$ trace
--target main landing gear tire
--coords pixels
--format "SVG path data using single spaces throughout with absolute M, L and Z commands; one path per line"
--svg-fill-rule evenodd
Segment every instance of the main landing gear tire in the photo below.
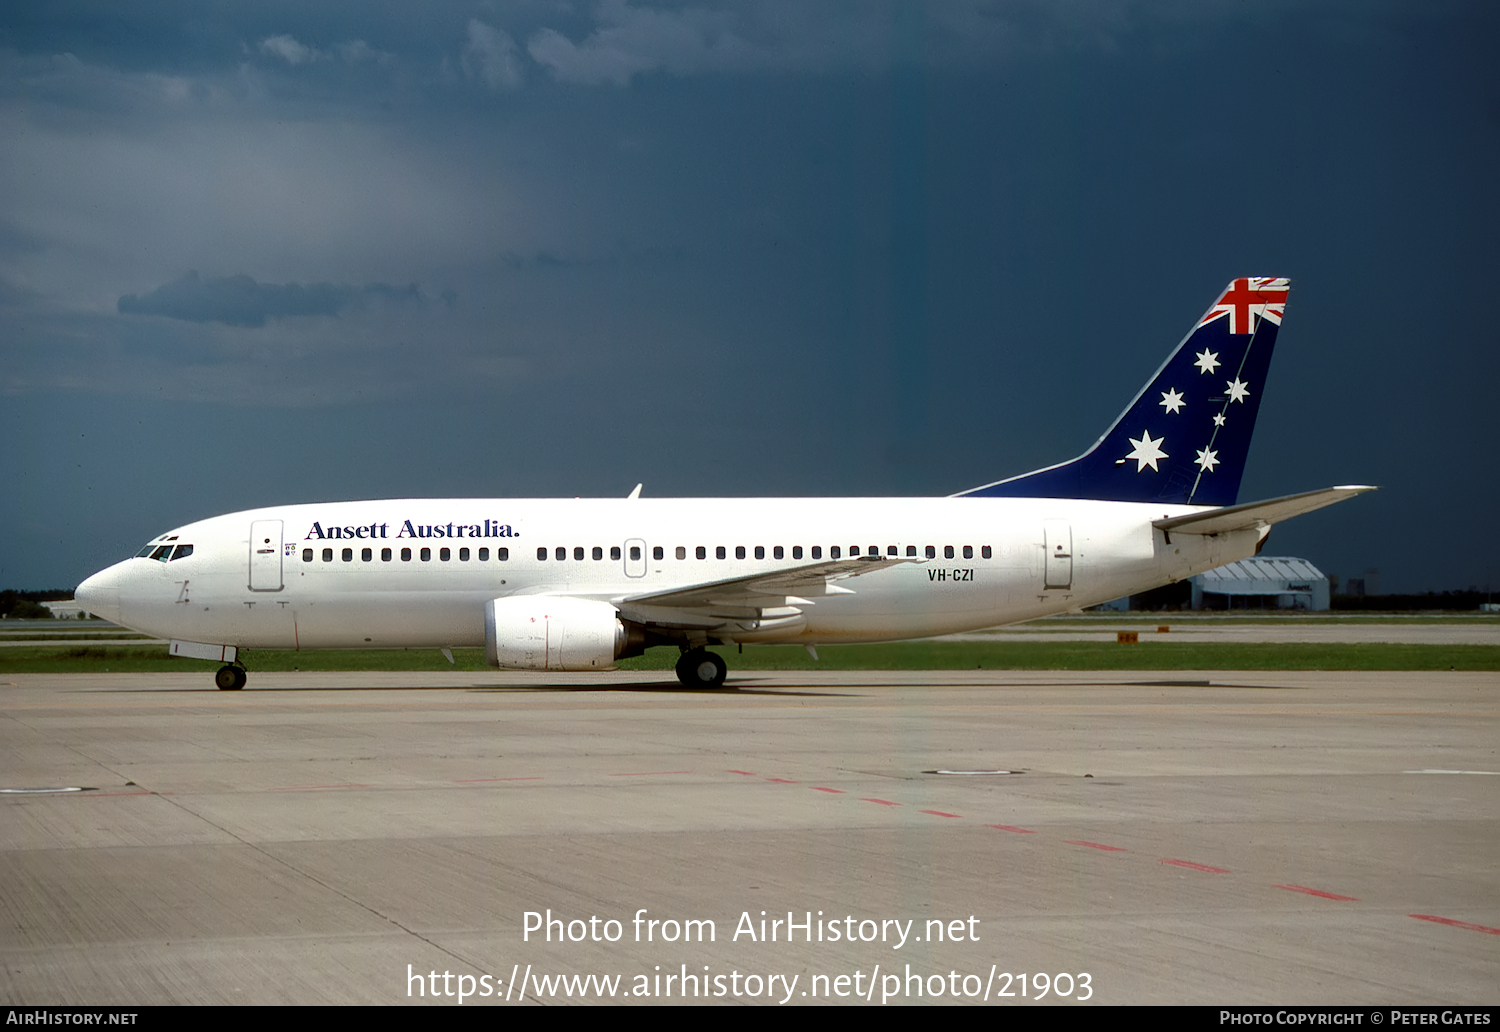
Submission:
M 727 675 L 727 664 L 721 656 L 702 648 L 696 648 L 683 653 L 676 665 L 676 675 L 685 687 L 691 689 L 716 689 L 722 687 Z
M 225 665 L 216 672 L 215 679 L 216 686 L 221 690 L 238 690 L 243 689 L 247 681 L 247 674 L 244 668 L 232 665 Z

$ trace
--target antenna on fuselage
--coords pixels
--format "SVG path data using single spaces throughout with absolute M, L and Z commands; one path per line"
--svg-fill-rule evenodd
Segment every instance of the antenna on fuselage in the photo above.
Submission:
M 639 499 L 643 487 L 643 483 L 638 483 L 632 491 L 627 495 L 627 500 Z

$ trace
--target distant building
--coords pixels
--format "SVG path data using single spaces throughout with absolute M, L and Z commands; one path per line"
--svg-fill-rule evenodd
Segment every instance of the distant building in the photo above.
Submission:
M 50 610 L 54 619 L 88 619 L 88 614 L 79 608 L 78 604 L 73 600 L 64 600 L 60 601 L 46 601 L 39 603 Z
M 1192 609 L 1290 609 L 1325 611 L 1331 607 L 1329 578 L 1306 560 L 1292 557 L 1254 557 L 1222 566 L 1191 578 Z

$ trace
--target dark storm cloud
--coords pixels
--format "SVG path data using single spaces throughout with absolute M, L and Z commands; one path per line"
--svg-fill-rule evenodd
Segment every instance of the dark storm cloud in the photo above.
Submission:
M 1295 292 L 1242 491 L 1245 500 L 1340 482 L 1382 483 L 1378 496 L 1277 529 L 1277 542 L 1345 575 L 1382 565 L 1386 587 L 1453 587 L 1497 546 L 1437 554 L 1382 529 L 1422 523 L 1435 490 L 1461 525 L 1497 507 L 1473 425 L 1500 370 L 1488 309 L 1495 269 L 1498 88 L 1494 5 L 1353 0 L 895 0 L 823 5 L 797 0 L 439 0 L 421 5 L 283 0 L 126 4 L 63 0 L 0 9 L 0 390 L 19 427 L 61 418 L 97 441 L 145 420 L 135 454 L 172 450 L 192 468 L 221 469 L 246 424 L 287 426 L 224 498 L 194 479 L 196 513 L 331 495 L 623 493 L 641 478 L 653 494 L 942 494 L 1068 458 L 1087 446 L 1231 275 L 1291 275 Z M 49 563 L 43 528 L 96 491 L 133 513 L 155 504 L 125 464 L 69 491 L 11 490 L 0 533 L 27 562 Z M 34 470 L 60 480 L 76 475 L 39 433 Z M 181 412 L 219 433 L 181 435 Z M 396 427 L 405 454 L 374 450 Z
M 262 327 L 268 319 L 302 316 L 332 316 L 371 297 L 421 303 L 424 299 L 417 284 L 399 287 L 378 283 L 359 287 L 326 283 L 261 283 L 246 274 L 216 279 L 204 279 L 194 270 L 142 296 L 131 294 L 120 296 L 116 309 L 123 314 L 155 315 L 193 322 L 217 322 L 240 327 Z

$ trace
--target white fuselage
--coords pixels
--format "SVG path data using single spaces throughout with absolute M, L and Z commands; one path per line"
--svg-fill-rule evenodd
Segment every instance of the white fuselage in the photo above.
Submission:
M 1171 582 L 1254 553 L 1264 531 L 1165 536 L 1150 521 L 1202 511 L 1204 507 L 1078 500 L 981 498 L 761 499 L 387 500 L 285 506 L 244 511 L 188 524 L 157 539 L 160 547 L 191 544 L 191 555 L 129 558 L 80 585 L 79 604 L 122 625 L 164 638 L 255 648 L 453 647 L 485 644 L 485 605 L 496 598 L 529 595 L 567 596 L 612 603 L 631 619 L 633 597 L 795 569 L 819 560 L 876 553 L 897 561 L 847 581 L 839 592 L 796 601 L 797 618 L 743 623 L 711 635 L 720 641 L 826 643 L 918 638 L 1000 625 L 1083 607 Z

